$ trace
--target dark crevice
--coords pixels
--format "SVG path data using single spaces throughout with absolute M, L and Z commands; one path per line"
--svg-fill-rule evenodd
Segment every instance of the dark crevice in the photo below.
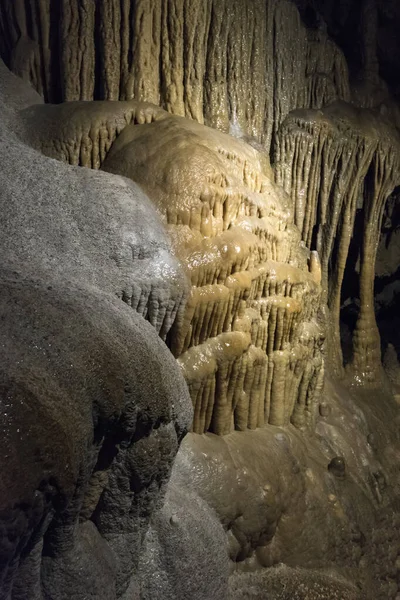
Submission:
M 49 72 L 50 84 L 46 91 L 45 102 L 60 103 L 63 101 L 63 92 L 60 74 L 61 70 L 61 40 L 60 27 L 62 14 L 61 13 L 61 4 L 60 0 L 52 0 L 50 6 L 50 13 L 49 17 L 50 21 L 50 26 L 49 45 L 51 50 L 50 55 L 50 74 Z
M 204 71 L 203 82 L 203 113 L 205 120 L 205 124 L 209 125 L 207 118 L 209 105 L 209 101 L 211 88 L 209 80 L 207 74 L 210 73 L 210 63 L 211 59 L 210 52 L 213 36 L 213 23 L 216 17 L 214 5 L 212 3 L 211 9 L 211 13 L 205 48 L 206 63 L 206 67 Z
M 28 37 L 32 40 L 34 40 L 33 29 L 32 13 L 31 8 L 31 4 L 30 0 L 25 0 L 25 9 L 26 23 L 27 33 Z
M 136 21 L 137 4 L 136 0 L 131 0 L 129 5 L 128 28 L 129 35 L 128 58 L 128 69 L 132 69 L 133 67 L 135 57 L 134 56 L 134 44 L 135 44 L 133 23 L 137 22 Z M 135 88 L 133 88 L 133 99 L 136 95 L 135 92 Z M 124 98 L 127 100 L 132 98 Z
M 47 479 L 42 481 L 35 492 L 33 504 L 29 506 L 20 505 L 19 508 L 23 513 L 29 515 L 29 530 L 31 533 L 28 541 L 23 536 L 19 543 L 19 550 L 21 553 L 21 559 L 29 555 L 42 537 L 46 538 L 47 532 L 50 528 L 53 517 L 56 512 L 65 510 L 67 502 L 65 497 L 61 492 L 58 481 L 55 477 L 51 476 Z M 45 547 L 45 542 L 43 548 Z
M 400 265 L 393 273 L 381 276 L 375 278 L 374 290 L 376 295 L 380 294 L 387 286 L 396 282 L 396 281 L 400 281 Z
M 358 270 L 359 252 L 362 243 L 363 233 L 364 211 L 359 209 L 356 213 L 353 231 L 353 235 L 351 240 L 342 283 L 341 294 L 340 328 L 343 359 L 345 365 L 350 361 L 352 352 L 352 345 L 351 341 L 358 317 L 359 313 L 359 274 Z
M 103 45 L 101 36 L 102 26 L 102 19 L 100 3 L 95 3 L 95 25 L 93 34 L 94 52 L 94 100 L 104 100 L 103 68 Z
M 8 68 L 11 68 L 11 62 L 12 42 L 10 39 L 10 32 L 6 30 L 8 19 L 6 10 L 6 6 L 0 1 L 0 55 L 3 60 Z

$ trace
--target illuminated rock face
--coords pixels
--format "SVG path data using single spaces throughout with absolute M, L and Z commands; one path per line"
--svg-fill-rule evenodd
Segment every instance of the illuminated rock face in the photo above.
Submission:
M 37 146 L 43 152 L 75 164 L 99 169 L 116 137 L 132 121 L 139 124 L 166 118 L 161 109 L 145 107 L 132 109 L 128 102 L 151 102 L 172 114 L 184 116 L 250 142 L 274 156 L 277 181 L 290 196 L 295 222 L 307 247 L 318 251 L 322 264 L 323 289 L 322 304 L 328 301 L 332 325 L 328 332 L 329 357 L 336 374 L 343 371 L 339 331 L 340 296 L 357 206 L 363 204 L 366 222 L 360 285 L 360 314 L 354 334 L 352 362 L 357 379 L 377 380 L 380 362 L 379 337 L 372 313 L 372 292 L 373 266 L 378 224 L 386 198 L 397 183 L 396 140 L 387 137 L 379 116 L 370 115 L 374 125 L 368 124 L 369 113 L 357 114 L 342 103 L 352 101 L 361 106 L 376 106 L 388 100 L 391 118 L 400 123 L 398 110 L 388 98 L 387 89 L 379 77 L 379 60 L 383 59 L 378 21 L 392 19 L 395 6 L 378 7 L 374 0 L 365 1 L 355 12 L 359 16 L 354 31 L 359 72 L 350 87 L 346 58 L 329 36 L 323 16 L 331 29 L 337 20 L 349 32 L 352 17 L 351 2 L 317 5 L 311 0 L 297 0 L 303 14 L 310 9 L 313 17 L 308 30 L 301 19 L 295 3 L 285 0 L 124 0 L 115 4 L 114 0 L 67 0 L 56 3 L 45 0 L 34 3 L 17 0 L 2 0 L 3 9 L 0 13 L 0 53 L 14 72 L 30 80 L 48 101 L 102 100 L 123 101 L 120 105 L 97 105 L 85 123 L 86 107 L 75 107 L 81 118 L 74 114 L 75 130 L 71 130 L 69 108 L 64 109 L 64 129 L 55 136 L 45 129 Z M 59 110 L 46 108 L 35 117 L 45 123 L 61 116 Z M 201 230 L 193 223 L 182 223 L 208 237 L 207 224 L 200 220 Z M 306 112 L 330 105 L 337 106 L 320 115 Z M 144 301 L 134 295 L 131 305 L 141 307 Z M 177 356 L 184 350 L 184 341 L 174 351 Z M 153 143 L 149 131 L 143 145 Z M 173 215 L 167 214 L 167 222 L 175 226 Z M 187 340 L 186 344 L 198 346 L 203 342 Z M 379 155 L 389 155 L 380 166 Z M 140 180 L 140 175 L 133 169 L 133 178 Z M 379 183 L 381 167 L 386 172 Z M 190 300 L 205 306 L 204 300 Z M 170 184 L 164 181 L 166 195 Z M 153 201 L 160 202 L 155 191 Z
M 31 80 L 48 101 L 95 100 L 134 100 L 152 102 L 172 113 L 190 118 L 225 131 L 239 129 L 269 147 L 280 123 L 292 109 L 302 107 L 318 108 L 337 99 L 348 100 L 350 95 L 346 62 L 341 52 L 322 30 L 309 33 L 301 22 L 298 11 L 292 2 L 284 0 L 103 0 L 61 0 L 55 3 L 48 0 L 32 3 L 21 0 L 2 0 L 3 8 L 0 14 L 0 53 L 14 72 Z
M 373 312 L 374 258 L 385 201 L 398 182 L 398 140 L 379 113 L 356 110 L 344 102 L 352 99 L 366 106 L 377 98 L 350 86 L 345 57 L 327 34 L 322 19 L 307 31 L 294 4 L 284 1 L 179 0 L 146 2 L 61 2 L 57 10 L 46 0 L 34 5 L 4 0 L 5 8 L 0 16 L 4 37 L 2 53 L 14 70 L 28 78 L 50 99 L 65 100 L 105 99 L 113 102 L 35 107 L 26 111 L 25 121 L 30 143 L 46 155 L 74 164 L 126 175 L 144 188 L 163 218 L 192 287 L 184 319 L 179 317 L 167 342 L 181 364 L 190 387 L 196 411 L 194 430 L 224 433 L 269 422 L 311 424 L 321 377 L 320 333 L 315 323 L 317 309 L 326 306 L 329 364 L 336 374 L 343 374 L 339 324 L 342 286 L 357 209 L 364 209 L 364 237 L 360 260 L 360 309 L 352 343 L 351 372 L 360 380 L 377 381 L 380 369 L 380 340 Z M 164 340 L 176 317 L 180 299 L 167 310 L 152 301 L 150 289 L 123 291 L 123 299 L 153 323 Z M 377 60 L 373 53 L 377 32 L 372 1 L 363 8 L 360 29 L 365 80 L 377 87 L 379 83 Z M 320 269 L 315 252 L 308 257 L 308 270 L 295 247 L 299 240 L 290 213 L 306 247 L 318 253 L 321 262 L 322 296 L 311 290 L 315 276 L 304 279 L 301 271 Z M 179 114 L 247 141 L 252 147 L 176 118 Z M 50 33 L 50 23 L 54 21 L 65 35 L 61 51 Z M 272 149 L 276 185 L 266 157 Z M 283 272 L 283 263 L 298 270 Z M 291 199 L 285 199 L 279 185 Z
M 308 247 L 316 247 L 321 258 L 323 295 L 323 302 L 327 302 L 330 312 L 330 345 L 332 366 L 340 371 L 342 366 L 339 326 L 342 284 L 355 224 L 356 211 L 362 209 L 362 244 L 360 250 L 360 271 L 359 288 L 360 310 L 353 338 L 352 369 L 357 378 L 373 381 L 378 378 L 381 361 L 380 339 L 374 315 L 374 290 L 375 262 L 386 199 L 400 182 L 400 137 L 396 129 L 376 111 L 360 110 L 338 102 L 321 111 L 296 111 L 287 117 L 280 130 L 276 154 L 276 166 L 277 180 L 292 197 L 296 222 Z
M 399 181 L 398 110 L 379 78 L 377 4 L 372 0 L 361 3 L 361 82 L 349 84 L 346 60 L 319 18 L 306 30 L 293 3 L 285 0 L 0 0 L 0 56 L 50 101 L 73 101 L 50 106 L 0 67 L 2 252 L 0 313 L 1 359 L 0 549 L 0 600 L 80 599 L 89 595 L 103 600 L 222 600 L 263 595 L 385 600 L 398 598 L 400 553 L 398 408 L 391 393 L 399 389 L 399 366 L 395 349 L 389 346 L 384 362 L 392 384 L 381 378 L 379 337 L 373 313 L 374 261 L 385 201 Z M 352 381 L 379 383 L 379 394 L 363 386 L 356 390 L 331 381 L 332 371 L 343 376 L 339 329 L 342 287 L 357 222 L 361 222 L 359 312 L 348 371 Z M 324 2 L 333 12 L 352 2 Z M 260 570 L 282 563 L 298 569 Z M 250 571 L 232 578 L 229 590 L 228 571 Z M 298 0 L 298 5 L 319 5 L 313 0 Z M 190 425 L 193 431 L 177 448 Z M 342 571 L 352 583 L 335 576 Z
M 287 196 L 274 182 L 267 155 L 238 140 L 192 121 L 170 116 L 159 108 L 132 101 L 128 103 L 76 103 L 50 107 L 31 108 L 23 114 L 34 145 L 49 155 L 62 160 L 96 167 L 125 176 L 140 184 L 161 215 L 171 238 L 175 254 L 183 265 L 191 287 L 185 310 L 178 315 L 166 340 L 181 367 L 189 387 L 194 407 L 193 432 L 225 434 L 234 429 L 253 429 L 268 423 L 281 426 L 293 422 L 300 427 L 313 427 L 324 371 L 321 350 L 324 331 L 317 318 L 320 301 L 321 270 L 317 254 L 306 250 L 294 225 Z M 151 321 L 161 334 L 167 330 L 158 323 L 159 308 L 141 301 L 141 296 L 124 293 L 121 298 Z M 40 121 L 41 128 L 33 128 Z
M 134 183 L 109 174 L 71 167 L 43 156 L 22 140 L 24 130 L 18 110 L 41 100 L 0 64 L 0 136 L 1 192 L 0 344 L 1 352 L 0 379 L 0 600 L 22 599 L 40 600 L 44 597 L 80 599 L 92 594 L 94 598 L 109 600 L 121 597 L 131 583 L 151 514 L 160 507 L 178 445 L 193 419 L 190 398 L 179 368 L 157 332 L 170 327 L 185 294 L 185 280 L 150 201 Z M 133 288 L 140 291 L 148 313 L 164 314 L 151 325 L 118 298 Z
M 182 369 L 190 391 L 195 410 L 193 430 L 198 433 L 210 430 L 221 435 L 235 429 L 253 429 L 267 423 L 284 426 L 292 419 L 300 426 L 312 425 L 316 409 L 315 399 L 320 390 L 323 375 L 321 348 L 323 332 L 315 321 L 320 301 L 320 270 L 317 256 L 308 254 L 300 244 L 299 233 L 293 225 L 285 194 L 273 183 L 267 157 L 240 141 L 178 117 L 171 117 L 153 124 L 126 128 L 112 147 L 101 168 L 127 176 L 140 183 L 163 216 L 172 238 L 176 254 L 184 265 L 192 286 L 183 319 L 176 322 L 168 342 Z

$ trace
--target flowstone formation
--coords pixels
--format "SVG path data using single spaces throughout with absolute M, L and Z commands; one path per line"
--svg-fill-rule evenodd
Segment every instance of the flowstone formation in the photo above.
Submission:
M 392 2 L 380 8 L 375 0 L 364 0 L 360 5 L 350 1 L 319 5 L 313 0 L 233 0 L 194 0 L 149 1 L 78 0 L 56 3 L 3 0 L 0 15 L 0 54 L 13 71 L 31 82 L 48 102 L 96 100 L 151 102 L 172 114 L 183 116 L 241 138 L 273 157 L 278 181 L 291 196 L 293 213 L 307 247 L 324 257 L 322 305 L 329 299 L 328 334 L 331 367 L 338 376 L 344 373 L 339 328 L 342 282 L 346 269 L 349 240 L 353 234 L 355 212 L 363 205 L 366 224 L 361 277 L 357 301 L 360 307 L 356 325 L 351 332 L 351 371 L 360 381 L 379 381 L 380 359 L 379 335 L 372 312 L 372 288 L 374 257 L 382 208 L 397 182 L 397 138 L 389 123 L 400 123 L 400 111 L 389 90 L 395 90 L 395 77 L 392 72 L 388 86 L 380 75 L 393 69 L 381 39 L 391 29 L 390 22 L 398 14 Z M 93 134 L 103 146 L 97 149 L 88 130 L 86 141 L 79 141 L 65 129 L 60 141 L 70 163 L 98 168 L 124 124 L 99 116 L 105 122 L 98 135 L 95 123 Z M 333 173 L 347 162 L 347 152 L 356 157 L 354 183 L 345 172 L 338 191 Z M 311 139 L 312 156 L 302 150 L 296 119 L 303 119 Z M 311 181 L 302 181 L 293 152 L 310 172 Z M 393 160 L 393 175 L 390 164 L 378 165 L 380 153 L 388 151 Z M 300 110 L 323 110 L 324 117 L 298 114 Z M 374 110 L 358 113 L 348 103 Z M 326 217 L 324 203 L 338 207 Z M 381 184 L 374 179 L 380 168 L 385 170 Z M 320 153 L 327 154 L 326 173 L 322 173 L 324 159 Z M 351 30 L 356 43 L 348 43 Z M 329 290 L 326 278 L 332 274 Z M 337 107 L 326 113 L 325 106 Z M 114 110 L 121 116 L 123 106 Z M 115 109 L 102 107 L 108 114 Z M 341 241 L 334 244 L 336 232 Z M 301 146 L 294 151 L 297 139 Z
M 172 117 L 157 107 L 132 101 L 125 103 L 78 103 L 29 109 L 21 115 L 34 145 L 52 157 L 121 174 L 139 183 L 154 203 L 163 219 L 173 244 L 175 254 L 183 265 L 191 287 L 185 310 L 179 314 L 167 338 L 167 343 L 178 360 L 188 385 L 194 408 L 193 432 L 225 434 L 234 429 L 253 429 L 268 423 L 281 426 L 292 422 L 301 427 L 314 427 L 324 372 L 321 348 L 325 330 L 317 319 L 320 302 L 320 267 L 317 253 L 311 253 L 302 245 L 284 194 L 274 183 L 267 155 L 224 134 L 178 117 Z M 124 292 L 122 299 L 148 319 L 158 329 L 159 310 L 142 302 L 141 296 Z
M 383 323 L 393 312 L 397 277 L 396 204 L 400 173 L 399 110 L 395 98 L 396 76 L 384 83 L 380 77 L 394 63 L 380 48 L 385 21 L 396 11 L 391 1 L 381 10 L 375 0 L 318 3 L 313 0 L 60 0 L 0 0 L 0 55 L 25 84 L 0 65 L 2 209 L 0 245 L 2 253 L 0 320 L 2 359 L 1 423 L 3 427 L 0 487 L 0 600 L 80 600 L 88 595 L 100 600 L 231 600 L 271 598 L 278 600 L 398 600 L 400 548 L 399 405 L 400 380 L 394 327 Z M 380 338 L 373 305 L 379 309 Z M 343 36 L 354 29 L 351 45 Z M 44 96 L 46 105 L 28 83 Z
M 177 255 L 184 266 L 192 287 L 182 319 L 177 320 L 167 341 L 185 376 L 194 406 L 193 430 L 197 433 L 208 431 L 224 435 L 234 429 L 254 429 L 268 423 L 281 426 L 293 421 L 298 426 L 313 427 L 323 376 L 323 363 L 321 348 L 324 332 L 316 318 L 320 302 L 320 268 L 317 254 L 306 251 L 294 226 L 285 195 L 273 182 L 267 156 L 240 141 L 179 117 L 170 117 L 157 123 L 140 127 L 130 126 L 122 132 L 108 154 L 101 168 L 127 176 L 140 183 L 163 216 Z

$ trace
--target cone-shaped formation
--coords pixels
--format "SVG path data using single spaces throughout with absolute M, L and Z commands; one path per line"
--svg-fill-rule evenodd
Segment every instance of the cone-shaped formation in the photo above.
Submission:
M 15 72 L 30 80 L 48 101 L 103 100 L 131 100 L 154 102 L 172 113 L 191 118 L 224 131 L 232 130 L 255 138 L 269 147 L 271 138 L 289 111 L 299 107 L 319 108 L 327 102 L 350 97 L 346 62 L 341 52 L 322 29 L 308 34 L 293 3 L 285 0 L 118 0 L 68 0 L 27 2 L 23 0 L 3 0 L 0 15 L 0 55 Z
M 374 379 L 380 366 L 380 340 L 375 320 L 373 289 L 375 261 L 385 201 L 400 180 L 400 140 L 396 131 L 384 121 L 379 113 L 367 110 L 359 110 L 343 103 L 334 103 L 322 111 L 295 111 L 289 115 L 280 129 L 276 152 L 276 170 L 277 180 L 292 197 L 296 223 L 307 246 L 316 248 L 321 258 L 323 293 L 323 301 L 327 302 L 330 310 L 331 349 L 336 355 L 336 368 L 341 368 L 339 325 L 341 290 L 357 209 L 363 212 L 363 240 L 360 252 L 360 311 L 353 339 L 353 366 L 357 376 L 370 380 Z

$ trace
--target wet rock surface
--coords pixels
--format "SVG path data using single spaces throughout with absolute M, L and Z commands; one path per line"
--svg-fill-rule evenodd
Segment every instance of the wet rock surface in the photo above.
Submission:
M 399 518 L 399 365 L 395 326 L 398 247 L 396 218 L 399 177 L 399 110 L 395 99 L 396 77 L 389 76 L 393 58 L 382 43 L 386 31 L 392 35 L 398 14 L 392 1 L 379 8 L 374 0 L 356 4 L 346 0 L 319 7 L 311 0 L 295 3 L 284 0 L 196 0 L 32 2 L 0 0 L 0 54 L 24 83 L 0 64 L 0 256 L 0 407 L 0 598 L 5 600 L 122 599 L 228 600 L 241 598 L 395 600 L 399 594 L 400 523 Z M 28 82 L 47 99 L 61 104 L 45 104 Z M 351 47 L 343 41 L 344 32 L 351 32 Z

